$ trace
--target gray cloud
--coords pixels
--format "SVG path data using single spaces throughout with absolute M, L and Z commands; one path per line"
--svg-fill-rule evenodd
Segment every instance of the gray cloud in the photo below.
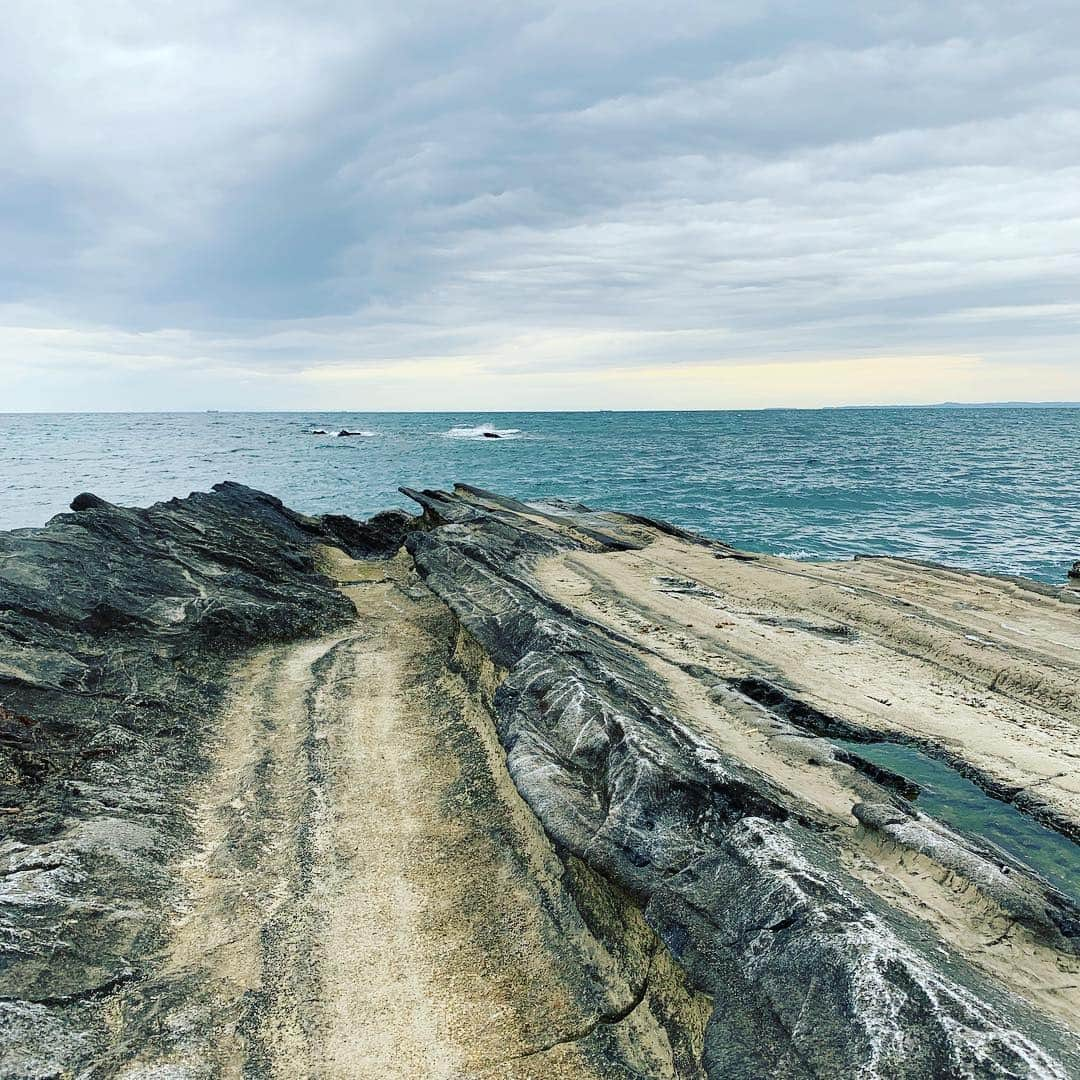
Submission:
M 180 370 L 274 376 L 323 366 L 482 357 L 488 374 L 764 359 L 951 353 L 1076 367 L 1075 317 L 1080 268 L 1080 15 L 1072 4 L 912 3 L 853 9 L 842 3 L 685 4 L 673 11 L 646 3 L 402 4 L 300 3 L 154 4 L 13 1 L 0 45 L 0 324 L 0 358 L 32 389 L 15 407 L 41 403 L 64 366 L 97 372 L 90 395 L 144 406 Z M 133 363 L 143 380 L 124 398 Z

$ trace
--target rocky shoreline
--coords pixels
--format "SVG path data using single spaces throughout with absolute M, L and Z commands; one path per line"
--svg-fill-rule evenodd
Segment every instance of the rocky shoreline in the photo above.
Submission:
M 891 559 L 818 566 L 749 555 L 643 517 L 564 503 L 525 504 L 461 484 L 452 493 L 407 491 L 422 513 L 309 518 L 239 484 L 136 511 L 83 494 L 45 528 L 0 534 L 0 950 L 0 1077 L 423 1076 L 466 1077 L 1080 1077 L 1080 898 L 1015 853 L 920 810 L 918 782 L 835 744 L 836 738 L 917 746 L 971 778 L 991 797 L 1075 840 L 1080 830 L 1080 791 L 1072 762 L 1080 753 L 1080 595 Z

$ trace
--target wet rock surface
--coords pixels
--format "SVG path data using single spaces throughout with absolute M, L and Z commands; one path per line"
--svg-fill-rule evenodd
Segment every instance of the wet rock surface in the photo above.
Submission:
M 917 785 L 827 744 L 824 735 L 871 739 L 872 729 L 802 698 L 773 665 L 717 644 L 713 662 L 661 614 L 630 605 L 618 620 L 589 616 L 550 580 L 576 559 L 639 559 L 662 603 L 703 606 L 716 630 L 728 626 L 730 600 L 702 576 L 652 565 L 666 543 L 704 565 L 755 568 L 756 557 L 638 515 L 602 513 L 562 500 L 527 504 L 462 484 L 452 492 L 403 490 L 422 507 L 418 519 L 394 510 L 360 523 L 341 516 L 305 517 L 240 484 L 139 510 L 114 507 L 85 492 L 45 528 L 0 535 L 0 1077 L 410 1076 L 473 1077 L 948 1078 L 1080 1076 L 1076 1031 L 959 949 L 943 925 L 851 869 L 854 840 L 886 865 L 896 851 L 980 898 L 989 929 L 1020 927 L 1063 980 L 1075 973 L 1077 908 L 1019 865 L 918 813 Z M 875 625 L 848 612 L 754 611 L 747 624 L 764 635 L 801 635 L 816 650 L 865 648 Z M 766 733 L 785 768 L 764 770 L 690 716 L 683 690 Z M 1001 690 L 1066 722 L 1066 677 L 1026 677 L 1013 665 Z M 820 776 L 843 776 L 849 814 L 829 815 L 802 787 Z M 399 1018 L 388 990 L 392 972 L 408 971 Z M 241 768 L 214 751 L 225 721 Z M 344 552 L 334 581 L 327 577 L 326 550 Z M 678 646 L 665 660 L 653 630 Z

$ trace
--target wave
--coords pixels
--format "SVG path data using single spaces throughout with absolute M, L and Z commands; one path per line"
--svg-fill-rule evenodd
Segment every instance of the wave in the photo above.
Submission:
M 820 551 L 816 551 L 804 548 L 795 548 L 797 549 L 782 551 L 777 551 L 776 555 L 781 558 L 797 561 L 822 561 L 828 557 Z
M 337 429 L 333 429 L 313 428 L 309 433 L 313 435 L 319 435 L 335 437 L 377 437 L 380 433 L 375 431 L 365 430 Z
M 488 423 L 474 427 L 456 426 L 443 433 L 445 438 L 466 439 L 516 439 L 524 437 L 521 429 L 498 429 Z

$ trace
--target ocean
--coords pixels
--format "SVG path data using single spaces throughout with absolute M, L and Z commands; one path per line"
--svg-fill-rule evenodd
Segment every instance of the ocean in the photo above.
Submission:
M 522 498 L 557 496 L 663 518 L 746 549 L 809 559 L 843 559 L 859 554 L 901 555 L 1058 582 L 1080 553 L 1080 409 L 893 408 L 652 413 L 342 413 L 0 414 L 0 529 L 41 525 L 84 489 L 123 505 L 143 505 L 233 479 L 273 493 L 297 510 L 366 516 L 388 506 L 410 506 L 397 487 L 446 487 L 459 480 Z M 339 437 L 341 428 L 360 433 Z

